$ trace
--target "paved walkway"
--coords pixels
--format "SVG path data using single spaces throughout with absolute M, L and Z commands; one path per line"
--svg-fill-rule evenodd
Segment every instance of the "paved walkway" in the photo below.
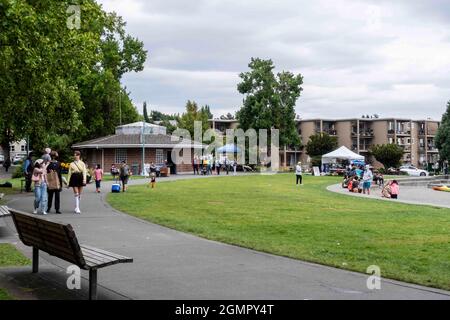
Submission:
M 429 205 L 439 207 L 450 208 L 450 193 L 437 191 L 431 189 L 426 187 L 402 187 L 400 184 L 400 192 L 399 199 L 395 200 L 381 197 L 381 188 L 377 187 L 373 187 L 371 190 L 371 194 L 370 196 L 362 194 L 350 193 L 348 190 L 341 187 L 341 183 L 336 185 L 333 185 L 327 188 L 330 191 L 344 194 L 349 196 L 362 197 L 368 197 L 379 200 L 388 201 L 393 201 L 411 204 L 420 205 Z
M 381 290 L 368 290 L 366 285 L 367 275 L 350 272 L 259 252 L 207 240 L 149 223 L 113 210 L 105 202 L 105 194 L 95 194 L 91 184 L 83 195 L 82 202 L 83 214 L 79 215 L 68 213 L 58 216 L 52 214 L 47 218 L 72 224 L 81 242 L 121 254 L 133 257 L 134 263 L 114 266 L 99 270 L 99 297 L 103 299 L 367 299 L 450 299 L 450 292 L 441 291 L 389 280 L 383 280 Z M 69 265 L 59 259 L 42 254 L 42 271 L 39 276 L 31 275 L 29 267 L 0 270 L 0 282 L 15 282 L 18 286 L 33 287 L 34 298 L 51 298 L 78 299 L 87 297 L 87 285 L 84 279 L 82 290 L 74 293 L 64 288 L 66 280 L 65 268 Z M 19 195 L 8 204 L 14 208 L 30 211 L 32 203 L 32 195 Z M 62 196 L 63 212 L 72 212 L 73 193 L 65 191 Z M 10 219 L 7 219 L 9 239 L 18 239 L 11 233 L 14 227 Z M 30 256 L 30 249 L 18 244 L 26 254 Z M 165 181 L 190 178 L 191 177 L 171 177 Z M 105 183 L 104 190 L 109 190 L 109 183 Z M 135 181 L 132 183 L 144 183 L 144 181 Z

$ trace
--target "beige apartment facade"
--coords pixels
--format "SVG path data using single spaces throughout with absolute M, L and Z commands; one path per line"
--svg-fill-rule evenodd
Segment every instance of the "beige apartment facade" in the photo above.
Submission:
M 396 118 L 355 118 L 351 119 L 320 119 L 300 120 L 298 123 L 299 132 L 302 138 L 302 145 L 307 144 L 311 135 L 318 133 L 327 133 L 338 138 L 338 146 L 345 146 L 351 150 L 366 157 L 366 161 L 377 167 L 382 165 L 372 158 L 369 151 L 371 147 L 378 144 L 396 144 L 400 146 L 404 149 L 404 156 L 402 160 L 405 163 L 420 167 L 425 167 L 429 164 L 433 164 L 439 161 L 439 153 L 435 145 L 435 136 L 440 125 L 439 121 L 429 120 L 416 120 Z M 300 158 L 305 163 L 311 162 L 308 156 L 304 150 Z
M 305 165 L 310 164 L 311 160 L 304 148 L 312 135 L 319 133 L 327 133 L 338 138 L 338 146 L 345 146 L 351 150 L 366 157 L 366 161 L 377 167 L 382 167 L 370 154 L 370 149 L 373 145 L 390 143 L 400 145 L 404 150 L 403 163 L 411 164 L 421 168 L 439 161 L 439 153 L 435 145 L 435 136 L 441 123 L 430 119 L 424 120 L 416 120 L 397 118 L 360 118 L 338 119 L 320 119 L 296 120 L 303 147 L 293 148 L 285 148 L 280 151 L 280 164 L 285 167 L 293 167 L 299 160 Z M 227 129 L 237 129 L 239 125 L 238 120 L 229 120 L 215 119 L 210 121 L 210 127 L 221 134 L 225 134 Z

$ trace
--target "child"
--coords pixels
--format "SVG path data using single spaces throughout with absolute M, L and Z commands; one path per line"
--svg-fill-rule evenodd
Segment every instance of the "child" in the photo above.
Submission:
M 97 164 L 96 168 L 94 171 L 94 175 L 96 187 L 96 192 L 99 193 L 100 193 L 101 183 L 103 176 L 103 171 L 101 168 L 100 164 Z
M 151 174 L 150 178 L 151 176 L 150 184 L 152 189 L 154 189 L 156 185 L 156 175 L 155 173 L 151 173 Z
M 397 181 L 395 180 L 393 180 L 390 186 L 390 194 L 392 199 L 398 199 L 399 191 L 399 185 Z

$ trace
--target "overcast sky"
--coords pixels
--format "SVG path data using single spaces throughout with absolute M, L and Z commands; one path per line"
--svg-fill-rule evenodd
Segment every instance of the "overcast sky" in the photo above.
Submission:
M 383 117 L 393 116 L 440 119 L 450 98 L 450 1 L 442 0 L 256 0 L 99 0 L 107 11 L 115 11 L 126 20 L 128 33 L 141 39 L 149 53 L 144 72 L 127 74 L 123 79 L 123 83 L 131 93 L 134 102 L 141 111 L 143 100 L 153 108 L 167 113 L 182 112 L 188 99 L 210 105 L 215 116 L 238 110 L 242 103 L 242 97 L 236 90 L 240 72 L 246 71 L 251 57 L 271 58 L 279 70 L 287 70 L 304 75 L 304 90 L 295 110 L 302 118 L 321 117 L 359 117 L 363 114 L 379 114 Z

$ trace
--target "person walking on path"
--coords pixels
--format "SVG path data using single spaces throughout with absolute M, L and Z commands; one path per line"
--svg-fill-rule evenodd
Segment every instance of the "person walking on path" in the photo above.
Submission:
M 104 173 L 100 165 L 101 164 L 97 164 L 96 168 L 94 171 L 94 176 L 96 187 L 96 192 L 100 194 L 101 182 L 103 178 Z
M 9 169 L 11 166 L 11 161 L 9 157 L 7 157 L 4 162 L 3 165 L 4 169 L 5 167 L 5 172 L 8 173 Z
M 57 180 L 57 186 L 51 186 L 49 178 L 48 181 L 48 205 L 47 212 L 51 211 L 53 200 L 55 197 L 55 208 L 56 214 L 61 214 L 60 209 L 60 194 L 62 190 L 62 170 L 60 162 L 58 160 L 59 154 L 55 151 L 50 152 L 51 159 L 52 159 L 47 168 L 47 174 L 51 174 L 52 172 L 56 172 Z
M 126 192 L 130 174 L 130 170 L 129 165 L 125 162 L 127 161 L 123 161 L 122 164 L 122 166 L 120 168 L 120 179 L 122 183 L 123 192 Z M 166 163 L 165 164 L 166 166 Z
M 69 168 L 68 179 L 69 183 L 68 187 L 72 187 L 73 189 L 75 201 L 75 214 L 81 214 L 80 207 L 80 201 L 82 192 L 87 183 L 87 169 L 85 163 L 80 159 L 81 153 L 78 151 L 74 151 L 74 161 L 70 164 Z
M 153 190 L 156 186 L 156 174 L 154 173 L 153 172 L 150 176 L 150 185 Z
M 371 170 L 370 169 L 369 165 L 366 165 L 363 175 L 363 194 L 366 194 L 366 190 L 368 195 L 370 195 L 370 190 L 373 179 L 373 174 Z
M 23 172 L 25 180 L 25 190 L 26 192 L 30 192 L 32 191 L 31 188 L 32 182 L 31 180 L 34 168 L 32 158 L 32 153 L 30 152 L 24 162 L 23 167 Z
M 199 175 L 199 158 L 195 155 L 193 159 L 193 165 L 194 175 Z
M 297 166 L 296 164 L 296 184 L 298 185 L 300 185 L 298 184 L 303 185 L 303 181 L 302 172 L 301 162 L 298 162 Z
M 217 160 L 216 158 L 215 163 L 216 171 L 217 175 L 220 175 L 221 165 L 221 163 L 218 158 Z
M 46 175 L 47 177 L 47 164 L 41 159 L 39 159 L 35 162 L 32 176 L 32 180 L 34 183 L 34 192 L 35 196 L 34 205 L 34 209 L 33 214 L 41 213 L 41 214 L 45 215 L 47 214 L 46 210 L 48 205 L 47 184 Z

